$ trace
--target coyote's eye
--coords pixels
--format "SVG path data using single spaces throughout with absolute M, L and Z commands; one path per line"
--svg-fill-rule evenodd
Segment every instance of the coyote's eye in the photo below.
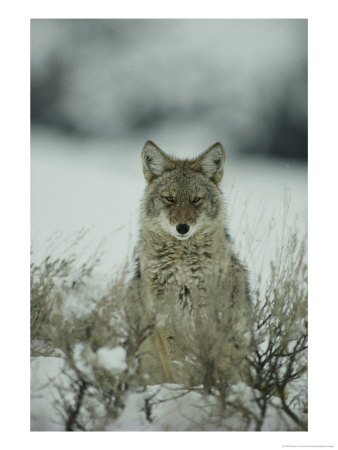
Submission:
M 193 199 L 193 203 L 197 203 L 202 199 L 200 197 L 196 197 Z
M 174 200 L 172 196 L 166 196 L 165 198 L 167 201 L 172 203 L 173 201 L 174 203 Z

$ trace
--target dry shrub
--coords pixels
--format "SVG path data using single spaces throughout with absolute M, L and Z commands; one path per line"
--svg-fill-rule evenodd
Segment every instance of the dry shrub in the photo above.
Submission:
M 175 338 L 177 349 L 173 354 L 172 362 L 181 378 L 180 396 L 193 391 L 200 394 L 211 411 L 209 419 L 211 429 L 260 430 L 268 429 L 307 430 L 307 393 L 306 382 L 307 358 L 307 279 L 306 242 L 299 240 L 295 231 L 285 238 L 277 259 L 272 263 L 268 286 L 257 285 L 251 293 L 251 315 L 240 323 L 231 313 L 230 300 L 214 281 L 210 280 L 210 300 L 203 310 L 196 309 L 186 314 L 176 307 L 174 298 L 166 304 L 154 304 L 143 298 L 137 286 L 130 288 L 126 267 L 99 298 L 91 298 L 91 276 L 96 263 L 82 266 L 73 279 L 75 256 L 65 260 L 47 258 L 39 265 L 32 264 L 31 305 L 31 325 L 32 357 L 55 355 L 64 360 L 68 385 L 59 387 L 60 397 L 55 406 L 62 417 L 67 430 L 101 429 L 118 418 L 123 410 L 127 393 L 145 391 L 152 376 L 142 365 L 144 345 L 166 326 L 170 326 Z M 109 369 L 99 358 L 103 351 L 117 350 L 125 355 L 124 363 Z M 65 313 L 67 301 L 75 292 L 84 303 L 91 305 L 80 314 Z M 156 402 L 156 394 L 145 398 L 143 412 L 150 421 Z M 270 417 L 274 414 L 280 418 L 279 424 L 271 424 Z M 192 429 L 200 429 L 198 424 Z

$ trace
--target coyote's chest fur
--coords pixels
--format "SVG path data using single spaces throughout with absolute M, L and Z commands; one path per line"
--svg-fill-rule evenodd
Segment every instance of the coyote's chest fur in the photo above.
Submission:
M 184 305 L 188 304 L 191 299 L 191 292 L 197 293 L 200 301 L 204 297 L 207 287 L 207 281 L 216 276 L 221 277 L 225 268 L 227 256 L 225 240 L 221 233 L 210 235 L 195 236 L 184 242 L 178 241 L 170 236 L 163 238 L 153 233 L 149 233 L 143 240 L 140 258 L 140 269 L 145 283 L 149 290 L 156 296 L 162 296 L 168 293 L 175 296 Z

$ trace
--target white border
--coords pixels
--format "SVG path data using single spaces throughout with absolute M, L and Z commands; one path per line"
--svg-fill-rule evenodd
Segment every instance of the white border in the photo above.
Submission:
M 2 198 L 1 241 L 2 307 L 3 331 L 2 379 L 3 397 L 2 440 L 14 446 L 51 449 L 60 447 L 109 445 L 113 447 L 135 445 L 139 448 L 168 447 L 186 448 L 216 445 L 226 449 L 244 448 L 275 449 L 287 444 L 306 446 L 337 444 L 335 401 L 337 371 L 335 367 L 336 353 L 335 349 L 337 321 L 336 255 L 337 251 L 337 143 L 336 132 L 337 110 L 337 68 L 334 64 L 337 52 L 337 21 L 333 1 L 323 1 L 313 7 L 310 2 L 284 1 L 280 3 L 264 1 L 239 1 L 219 7 L 218 2 L 210 1 L 201 6 L 191 2 L 170 2 L 170 7 L 163 7 L 162 2 L 140 2 L 133 5 L 129 2 L 124 5 L 106 1 L 80 2 L 62 0 L 57 2 L 35 1 L 14 3 L 2 12 L 3 22 L 1 33 L 2 53 L 1 86 L 3 90 L 2 113 L 1 188 Z M 29 224 L 29 18 L 59 18 L 303 18 L 309 18 L 309 80 L 310 84 L 309 121 L 309 160 L 310 306 L 310 413 L 309 433 L 166 433 L 115 433 L 77 433 L 70 437 L 65 433 L 29 433 L 29 369 L 28 350 L 29 308 L 28 304 Z

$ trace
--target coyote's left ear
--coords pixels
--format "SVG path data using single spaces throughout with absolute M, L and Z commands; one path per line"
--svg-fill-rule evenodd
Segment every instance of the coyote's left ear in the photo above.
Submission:
M 221 143 L 217 142 L 210 147 L 203 153 L 197 158 L 192 167 L 193 170 L 199 170 L 210 179 L 217 185 L 219 184 L 223 176 L 225 159 L 226 158 L 224 149 Z
M 155 178 L 161 175 L 165 170 L 171 169 L 174 167 L 170 159 L 155 143 L 151 141 L 147 141 L 144 146 L 142 152 L 143 169 L 144 175 L 149 184 L 154 178 Z

